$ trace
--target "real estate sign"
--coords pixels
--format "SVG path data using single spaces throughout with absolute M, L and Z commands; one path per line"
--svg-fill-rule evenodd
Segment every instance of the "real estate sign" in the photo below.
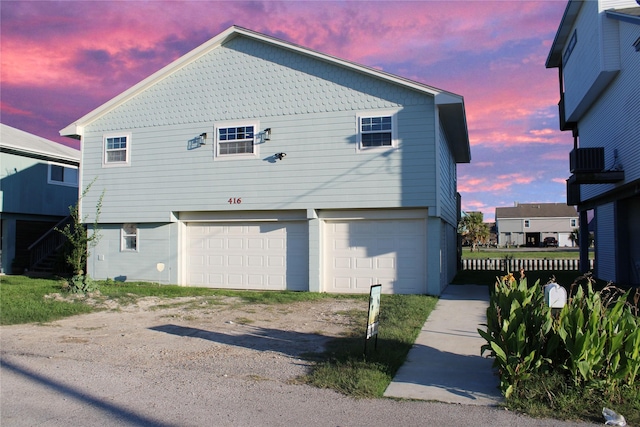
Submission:
M 379 321 L 380 305 L 381 291 L 382 285 L 378 284 L 371 286 L 370 291 L 370 296 L 368 317 L 366 334 L 365 347 L 365 354 L 366 352 L 366 345 L 369 339 L 375 336 L 376 340 L 376 347 L 377 345 L 377 340 Z

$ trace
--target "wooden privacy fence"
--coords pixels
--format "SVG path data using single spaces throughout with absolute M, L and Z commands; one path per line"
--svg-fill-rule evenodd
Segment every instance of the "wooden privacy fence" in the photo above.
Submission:
M 578 259 L 516 259 L 494 258 L 488 258 L 484 259 L 462 259 L 462 270 L 474 270 L 478 271 L 489 270 L 495 270 L 517 272 L 522 268 L 526 271 L 536 271 L 540 270 L 559 271 L 580 271 L 580 263 Z M 589 262 L 589 270 L 593 270 L 594 265 L 592 258 Z

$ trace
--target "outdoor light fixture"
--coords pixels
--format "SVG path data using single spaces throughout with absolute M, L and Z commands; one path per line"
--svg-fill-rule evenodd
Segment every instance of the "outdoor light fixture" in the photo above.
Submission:
M 270 140 L 271 134 L 271 128 L 267 128 L 263 130 L 264 140 L 265 141 L 266 141 Z
M 206 144 L 207 133 L 201 133 L 201 134 L 187 141 L 187 149 L 190 150 L 196 149 Z

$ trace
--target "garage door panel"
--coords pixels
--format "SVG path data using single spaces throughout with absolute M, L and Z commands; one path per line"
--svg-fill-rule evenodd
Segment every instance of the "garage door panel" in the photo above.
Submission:
M 190 285 L 240 289 L 308 290 L 308 234 L 305 222 L 258 222 L 256 223 L 193 223 L 187 224 L 187 254 L 186 259 L 187 277 Z
M 426 220 L 326 220 L 323 237 L 326 250 L 324 255 L 325 275 L 324 289 L 330 292 L 339 292 L 360 293 L 369 292 L 370 286 L 381 283 L 385 293 L 423 293 L 426 288 Z

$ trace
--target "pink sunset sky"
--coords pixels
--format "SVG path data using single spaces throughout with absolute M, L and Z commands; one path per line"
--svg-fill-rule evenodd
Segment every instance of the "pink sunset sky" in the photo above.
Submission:
M 464 211 L 483 211 L 486 220 L 493 220 L 496 207 L 539 202 L 566 202 L 565 180 L 569 175 L 568 154 L 573 145 L 571 134 L 558 131 L 558 69 L 545 69 L 545 61 L 567 2 L 563 0 L 531 1 L 322 1 L 254 1 L 248 2 L 172 1 L 0 1 L 1 60 L 0 110 L 2 123 L 78 148 L 77 141 L 59 136 L 59 130 L 234 24 L 464 96 L 471 147 L 472 163 L 458 166 L 458 186 Z

